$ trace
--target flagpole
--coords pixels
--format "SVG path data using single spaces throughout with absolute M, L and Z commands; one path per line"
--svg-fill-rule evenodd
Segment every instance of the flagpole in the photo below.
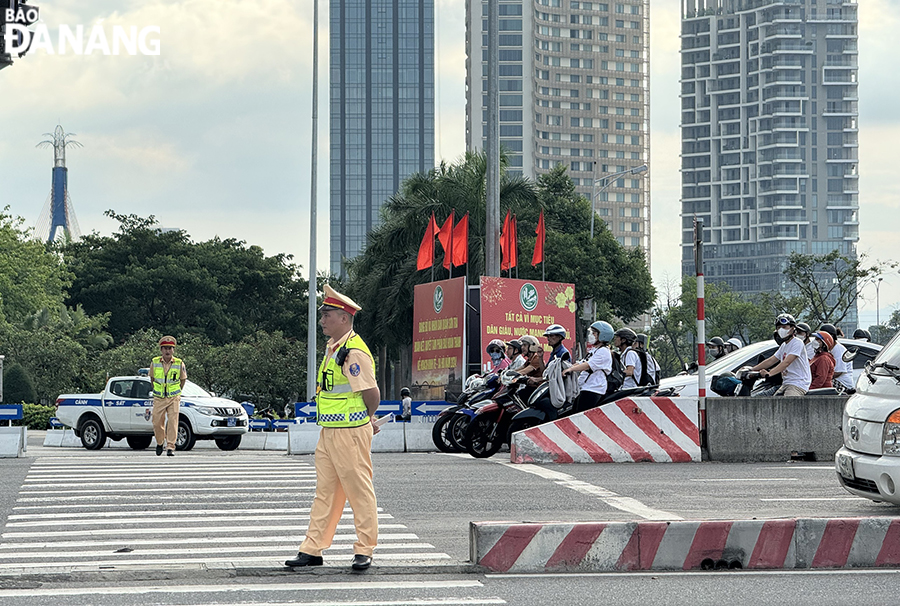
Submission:
M 452 279 L 453 257 L 453 237 L 455 217 L 455 209 L 451 209 L 450 236 L 449 243 L 450 241 L 449 248 L 450 249 L 449 256 L 450 260 L 448 268 L 449 275 L 449 279 Z M 445 251 L 445 255 L 448 253 Z

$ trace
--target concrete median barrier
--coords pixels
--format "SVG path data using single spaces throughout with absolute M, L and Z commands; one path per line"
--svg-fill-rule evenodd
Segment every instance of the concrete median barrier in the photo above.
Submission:
M 841 425 L 843 409 L 848 397 L 833 396 L 814 397 L 739 398 L 708 398 L 707 403 L 707 437 L 710 460 L 726 462 L 761 461 L 789 461 L 792 452 L 816 453 L 817 460 L 831 460 L 834 454 L 842 445 Z
M 739 569 L 800 569 L 882 567 L 897 567 L 900 563 L 900 518 L 835 518 L 714 521 L 549 523 L 544 524 L 491 522 L 472 523 L 470 529 L 470 559 L 476 564 L 494 572 L 521 572 L 534 573 L 556 571 L 591 572 Z
M 593 463 L 616 462 L 688 462 L 701 460 L 698 421 L 698 400 L 689 398 L 631 398 L 618 401 L 513 434 L 511 448 L 511 462 L 516 463 Z
M 19 458 L 27 449 L 27 427 L 13 426 L 0 427 L 0 458 Z

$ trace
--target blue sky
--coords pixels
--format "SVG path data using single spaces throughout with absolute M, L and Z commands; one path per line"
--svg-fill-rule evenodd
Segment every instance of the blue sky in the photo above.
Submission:
M 32 54 L 0 72 L 0 110 L 4 116 L 0 152 L 0 204 L 34 224 L 49 193 L 52 151 L 34 148 L 59 123 L 85 146 L 68 154 L 70 192 L 82 232 L 110 233 L 117 226 L 102 214 L 104 210 L 157 216 L 164 227 L 183 228 L 197 240 L 234 237 L 263 247 L 267 253 L 289 252 L 300 265 L 307 266 L 310 198 L 312 2 L 280 0 L 119 0 L 58 0 L 52 4 L 40 3 L 43 20 L 53 32 L 59 24 L 160 26 L 161 56 L 89 56 Z M 865 0 L 860 3 L 860 250 L 877 259 L 900 258 L 894 243 L 900 230 L 900 172 L 894 160 L 893 142 L 900 140 L 900 119 L 895 108 L 900 86 L 900 71 L 893 68 L 900 53 L 900 0 Z M 651 0 L 651 106 L 652 272 L 658 286 L 679 275 L 679 194 L 678 3 L 671 0 Z M 464 153 L 464 0 L 437 0 L 437 157 L 452 160 Z M 327 0 L 320 0 L 319 219 L 318 267 L 328 267 L 328 175 Z M 900 302 L 900 274 L 885 277 L 880 294 L 882 319 Z M 862 323 L 875 323 L 874 287 L 861 304 Z

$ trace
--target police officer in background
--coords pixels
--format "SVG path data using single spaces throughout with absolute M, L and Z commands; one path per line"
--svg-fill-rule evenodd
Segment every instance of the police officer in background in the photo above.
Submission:
M 156 455 L 161 456 L 165 445 L 168 456 L 174 456 L 179 421 L 180 395 L 187 379 L 186 369 L 182 360 L 174 357 L 175 337 L 166 335 L 159 340 L 160 355 L 152 359 L 149 376 L 151 380 L 153 393 L 152 414 L 152 422 L 156 444 Z
M 316 494 L 311 509 L 309 526 L 296 558 L 284 562 L 289 567 L 319 566 L 323 564 L 322 552 L 330 547 L 345 504 L 348 500 L 353 513 L 357 537 L 354 547 L 353 570 L 362 571 L 370 567 L 378 533 L 377 505 L 372 478 L 371 441 L 378 428 L 373 422 L 375 413 L 380 403 L 380 392 L 374 375 L 374 359 L 366 344 L 353 330 L 353 317 L 361 308 L 353 301 L 326 284 L 320 322 L 324 334 L 330 338 L 317 377 L 317 422 L 322 428 L 315 452 Z

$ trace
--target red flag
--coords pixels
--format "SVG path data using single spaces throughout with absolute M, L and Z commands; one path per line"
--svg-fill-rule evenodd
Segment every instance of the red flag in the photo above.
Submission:
M 500 238 L 501 260 L 501 270 L 505 270 L 509 269 L 509 256 L 510 214 L 508 210 L 501 229 Z
M 452 253 L 451 251 L 453 234 L 453 221 L 455 212 L 451 212 L 440 229 L 437 234 L 437 238 L 441 245 L 444 251 L 444 255 L 443 266 L 449 270 Z
M 434 259 L 434 243 L 435 233 L 437 228 L 433 212 L 426 230 L 418 252 L 417 263 L 417 270 L 427 269 L 433 265 Z
M 538 224 L 536 230 L 536 239 L 531 266 L 533 266 L 543 262 L 544 258 L 545 228 L 544 215 L 542 210 L 540 213 Z
M 452 258 L 454 267 L 464 265 L 468 262 L 468 222 L 469 214 L 467 213 L 458 223 L 454 229 L 452 241 Z
M 510 225 L 510 235 L 509 239 L 510 249 L 510 260 L 509 265 L 510 269 L 517 267 L 517 260 L 518 256 L 517 251 L 517 219 L 515 215 L 513 215 Z

